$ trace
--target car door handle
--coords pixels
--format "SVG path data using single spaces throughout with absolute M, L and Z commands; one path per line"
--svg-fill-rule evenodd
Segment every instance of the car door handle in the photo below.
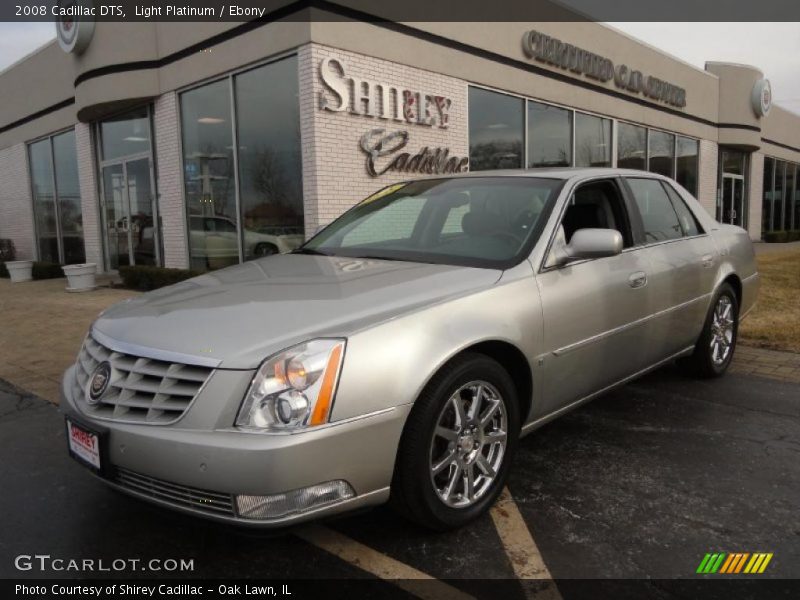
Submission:
M 714 256 L 711 254 L 706 254 L 708 255 L 704 255 L 701 259 L 701 263 L 703 267 L 708 268 L 712 266 L 713 266 L 714 260 Z
M 628 280 L 630 287 L 635 288 L 639 288 L 644 287 L 647 283 L 647 276 L 645 272 L 638 271 L 633 273 L 629 276 Z

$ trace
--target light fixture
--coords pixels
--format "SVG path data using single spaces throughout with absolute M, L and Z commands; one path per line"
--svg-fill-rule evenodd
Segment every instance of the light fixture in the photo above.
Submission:
M 225 119 L 214 117 L 201 117 L 197 119 L 197 123 L 206 124 L 217 124 L 224 123 Z
M 144 142 L 148 141 L 147 138 L 138 136 L 128 136 L 123 139 L 124 141 L 135 142 Z

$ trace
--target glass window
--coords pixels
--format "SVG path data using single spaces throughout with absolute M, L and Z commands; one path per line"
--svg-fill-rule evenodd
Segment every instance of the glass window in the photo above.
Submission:
M 300 146 L 297 58 L 294 56 L 235 76 L 240 197 L 244 235 L 244 260 L 275 253 L 291 251 L 304 242 L 304 219 Z
M 150 129 L 147 105 L 132 111 L 111 118 L 100 123 L 100 131 L 102 154 L 103 160 L 109 160 L 150 151 Z
M 236 230 L 225 232 L 208 231 L 203 228 L 203 220 L 191 218 L 197 216 L 224 218 L 236 225 L 235 181 L 233 170 L 233 148 L 229 81 L 225 79 L 181 94 L 181 113 L 187 210 L 189 217 L 189 239 L 191 266 L 196 269 L 218 268 L 237 263 L 239 259 L 239 242 Z
M 528 100 L 527 106 L 528 116 L 528 167 L 566 167 L 572 165 L 572 119 L 573 111 Z
M 677 182 L 681 185 L 695 197 L 697 194 L 698 171 L 699 153 L 699 141 L 694 139 L 678 136 L 677 139 L 677 154 L 676 177 Z
M 724 150 L 722 153 L 722 171 L 725 173 L 741 175 L 745 175 L 745 153 L 738 151 Z
M 646 128 L 622 122 L 619 122 L 617 129 L 617 167 L 624 168 L 642 170 L 646 170 L 647 148 L 647 132 Z
M 386 194 L 369 198 L 335 221 L 305 245 L 301 251 L 328 255 L 461 265 L 491 268 L 507 268 L 509 261 L 517 262 L 539 235 L 562 184 L 562 180 L 526 177 L 474 177 L 468 178 L 422 180 L 399 186 Z M 453 227 L 452 215 L 460 215 L 459 227 Z M 444 231 L 448 221 L 450 230 Z
M 784 227 L 787 231 L 792 229 L 793 219 L 792 210 L 794 202 L 795 178 L 795 167 L 794 163 L 786 163 L 785 171 L 784 198 L 785 196 L 783 218 Z
M 575 121 L 575 167 L 611 167 L 611 120 L 576 112 Z
M 774 181 L 775 159 L 769 157 L 765 157 L 764 162 L 763 188 L 762 207 L 762 231 L 767 232 L 773 230 L 772 224 L 772 220 L 774 200 L 774 191 L 773 187 Z
M 633 193 L 634 198 L 642 218 L 646 242 L 649 243 L 681 238 L 683 234 L 680 222 L 670 200 L 665 191 L 660 181 L 654 179 L 636 178 L 628 178 L 627 181 Z
M 524 101 L 518 98 L 478 88 L 469 87 L 469 159 L 471 171 L 508 168 L 519 168 L 523 167 Z
M 794 214 L 793 229 L 800 230 L 800 165 L 795 164 L 795 186 L 793 198 Z
M 85 254 L 82 221 L 82 211 L 77 160 L 75 135 L 73 130 L 53 137 L 53 154 L 54 158 L 56 187 L 59 206 L 59 220 L 64 252 L 64 264 L 77 264 L 85 262 Z
M 688 207 L 683 199 L 671 185 L 662 182 L 665 189 L 673 204 L 673 208 L 677 214 L 685 236 L 694 236 L 699 235 L 702 231 L 696 218 Z
M 58 234 L 57 219 L 55 201 L 55 191 L 53 185 L 53 172 L 51 156 L 51 143 L 49 138 L 29 145 L 29 160 L 36 230 L 40 261 L 55 263 L 59 263 Z
M 773 215 L 773 231 L 779 231 L 784 230 L 783 215 L 784 189 L 784 180 L 786 168 L 786 163 L 783 161 L 776 161 L 774 192 Z
M 663 175 L 672 178 L 674 175 L 674 151 L 675 135 L 660 131 L 650 130 L 649 137 L 649 171 Z

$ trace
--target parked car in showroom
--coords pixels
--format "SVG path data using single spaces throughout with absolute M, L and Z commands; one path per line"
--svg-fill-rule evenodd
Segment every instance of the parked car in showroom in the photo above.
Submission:
M 689 193 L 666 177 L 614 168 L 481 172 L 394 184 L 359 203 L 293 253 L 258 259 L 127 300 L 104 311 L 91 326 L 75 365 L 65 373 L 62 390 L 70 453 L 112 486 L 131 495 L 200 516 L 252 526 L 279 526 L 389 501 L 412 520 L 438 530 L 461 526 L 489 509 L 504 486 L 519 437 L 608 390 L 675 359 L 697 376 L 718 377 L 729 367 L 735 348 L 739 321 L 754 305 L 759 284 L 752 244 L 745 230 L 715 222 Z

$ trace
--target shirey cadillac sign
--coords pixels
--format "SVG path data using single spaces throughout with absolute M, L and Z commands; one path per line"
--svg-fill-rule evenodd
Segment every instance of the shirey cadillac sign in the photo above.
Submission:
M 617 88 L 678 107 L 686 107 L 686 93 L 685 89 L 650 75 L 647 75 L 624 64 L 616 65 L 609 59 L 547 35 L 532 29 L 523 35 L 522 45 L 524 53 L 530 58 L 605 83 L 613 80 Z
M 320 62 L 319 73 L 324 88 L 319 94 L 319 106 L 322 111 L 344 112 L 369 118 L 421 127 L 447 129 L 449 124 L 449 111 L 453 101 L 448 97 L 384 82 L 364 79 L 348 75 L 343 61 L 335 58 L 325 58 Z M 366 156 L 366 170 L 369 175 L 376 177 L 392 171 L 396 172 L 428 174 L 452 173 L 467 170 L 468 158 L 451 156 L 449 148 L 424 146 L 413 151 L 406 151 L 412 134 L 406 129 L 392 131 L 374 127 L 367 130 L 360 139 L 359 146 Z

